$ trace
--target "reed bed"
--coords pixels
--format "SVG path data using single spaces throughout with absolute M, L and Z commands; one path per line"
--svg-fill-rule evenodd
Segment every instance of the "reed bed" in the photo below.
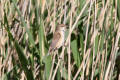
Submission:
M 120 80 L 120 22 L 120 0 L 0 0 L 0 80 Z M 69 27 L 66 32 L 65 41 L 65 45 L 56 51 L 51 54 L 53 55 L 46 56 L 56 27 L 59 24 L 64 24 Z

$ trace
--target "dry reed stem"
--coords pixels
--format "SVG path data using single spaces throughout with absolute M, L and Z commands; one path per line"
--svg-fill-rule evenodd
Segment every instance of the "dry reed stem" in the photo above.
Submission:
M 96 34 L 96 21 L 97 11 L 97 7 L 96 0 L 95 1 L 95 12 L 94 13 L 95 17 L 94 26 L 93 25 L 94 29 L 93 31 L 94 31 L 93 35 L 94 33 L 94 39 L 93 40 L 94 42 L 93 47 L 95 47 L 95 38 L 98 32 Z M 93 48 L 93 57 L 92 70 L 93 70 L 95 63 L 94 58 L 95 60 L 95 48 Z M 94 71 L 92 71 L 92 73 L 91 80 L 93 80 Z M 91 39 L 91 41 L 92 41 L 92 40 Z
M 116 57 L 118 49 L 118 44 L 120 36 L 120 24 L 119 22 L 118 27 L 117 34 L 115 42 L 115 45 L 112 46 L 113 50 L 112 48 L 110 59 L 109 66 L 107 68 L 105 76 L 105 80 L 111 79 L 112 74 L 113 76 L 113 72 L 115 64 Z M 115 20 L 114 27 L 116 27 L 116 20 L 117 10 L 115 13 Z M 110 77 L 108 77 L 109 75 Z M 117 2 L 117 1 L 116 0 L 116 2 Z M 117 4 L 116 3 L 116 5 L 117 5 Z M 116 7 L 116 9 L 117 9 L 117 8 Z
M 53 23 L 53 34 L 55 32 L 55 28 L 56 16 L 56 0 L 54 0 L 54 16 L 53 20 L 54 18 Z
M 73 79 L 73 80 L 77 80 L 76 79 L 79 73 L 83 67 L 87 65 L 85 64 L 84 66 L 84 61 L 87 59 L 86 63 L 88 62 L 90 54 L 89 54 L 91 50 L 91 48 L 89 48 L 86 53 L 85 56 L 85 57 L 80 66 L 78 70 Z
M 57 72 L 57 70 L 60 64 L 60 59 L 59 59 L 56 67 L 54 73 L 52 77 L 52 80 L 54 80 L 55 76 Z M 62 50 L 60 57 L 61 59 L 63 57 L 64 53 L 65 47 L 63 47 Z
M 87 6 L 89 4 L 90 0 L 88 0 L 85 5 L 81 11 L 81 12 L 73 26 L 71 31 L 74 29 L 76 24 L 77 24 L 77 20 L 80 20 L 78 18 L 80 17 Z M 77 80 L 76 79 L 81 69 L 81 67 L 80 67 L 74 77 L 73 80 Z M 83 61 L 83 67 L 84 65 L 84 59 Z M 85 50 L 84 48 L 84 54 L 85 52 L 86 48 Z M 85 60 L 85 55 L 84 58 Z M 87 32 L 86 31 L 86 33 L 87 33 Z M 70 32 L 70 34 L 71 34 L 71 33 Z M 82 67 L 85 68 L 83 70 L 86 68 Z M 84 75 L 83 74 L 83 76 L 84 76 Z
M 86 53 L 87 54 L 88 54 L 86 58 L 86 59 L 83 60 L 83 71 L 85 69 L 89 61 L 90 56 L 91 48 L 89 48 Z M 83 74 L 85 71 L 82 73 L 81 80 L 84 80 L 84 76 L 83 75 L 85 74 Z M 86 62 L 85 63 L 85 61 L 86 61 Z M 82 76 L 83 76 L 83 77 L 82 78 Z
M 69 38 L 69 41 L 68 41 L 68 80 L 71 80 L 71 51 L 70 51 L 70 42 L 71 42 L 71 37 Z M 71 27 L 72 27 L 72 19 L 74 18 L 72 16 L 73 15 L 73 11 L 74 11 L 74 0 L 73 3 L 71 3 L 72 4 L 72 7 L 71 7 L 71 14 L 70 14 L 70 25 L 69 25 L 69 33 L 71 31 Z M 72 2 L 72 1 L 71 1 Z
M 64 1 L 65 5 L 64 14 L 64 22 L 63 22 L 65 25 L 66 21 L 66 15 L 67 9 L 66 4 L 67 0 Z
M 86 54 L 86 48 L 88 36 L 89 24 L 90 26 L 89 22 L 90 24 L 90 20 L 91 8 L 94 1 L 92 3 L 92 0 L 90 0 L 90 5 L 88 18 L 87 26 L 85 38 L 84 53 L 83 55 Z M 82 76 L 81 75 L 82 79 L 83 80 L 84 80 L 84 76 L 86 65 L 85 67 L 85 62 L 82 64 L 84 64 Z M 83 58 L 84 58 L 84 57 L 83 56 Z M 86 63 L 87 63 L 87 62 L 86 61 Z
M 112 74 L 110 73 L 113 72 L 113 68 L 114 70 L 116 56 L 118 54 L 116 54 L 118 50 L 118 44 L 120 36 L 120 22 L 119 25 L 117 33 L 115 45 L 113 45 L 113 48 L 111 52 L 111 57 L 110 55 L 111 58 L 108 65 L 105 76 L 105 80 L 109 80 L 107 79 L 111 77 L 107 77 Z
M 77 23 L 82 15 L 88 4 L 89 4 L 90 0 L 87 0 L 86 4 L 85 4 L 80 13 L 72 27 L 70 32 L 69 33 L 65 44 L 67 44 L 70 36 L 71 36 L 71 34 L 77 24 Z
M 118 48 L 120 47 L 118 46 L 119 38 L 120 38 L 120 23 L 118 23 L 118 31 L 116 30 L 117 32 L 116 40 L 115 41 L 116 42 L 114 46 L 114 52 L 110 54 L 113 54 L 113 59 L 112 59 L 113 64 L 111 65 L 110 75 L 109 75 L 109 80 L 112 78 L 112 75 L 113 75 L 113 71 L 115 67 L 115 60 L 116 60 L 116 56 L 117 56 Z M 116 23 L 117 23 L 117 7 L 116 7 L 116 10 L 115 10 L 115 22 L 114 22 L 114 26 L 116 28 L 117 26 L 116 26 Z M 116 5 L 117 6 L 117 4 Z M 114 53 L 114 54 L 113 54 Z
M 43 15 L 43 13 L 45 9 L 46 0 L 42 0 L 42 7 L 41 12 Z
M 120 80 L 120 73 L 119 76 L 118 80 Z
M 55 53 L 53 57 L 52 66 L 50 71 L 49 80 L 51 80 L 51 78 L 52 74 L 55 61 L 55 57 L 57 53 L 55 51 Z
M 68 52 L 68 80 L 71 80 L 71 58 L 70 45 L 70 39 L 69 39 Z

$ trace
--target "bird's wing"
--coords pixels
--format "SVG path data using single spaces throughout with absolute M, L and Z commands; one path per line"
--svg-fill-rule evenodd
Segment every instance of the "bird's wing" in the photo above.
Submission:
M 53 39 L 52 42 L 50 46 L 51 49 L 55 49 L 57 44 L 57 42 L 59 42 L 61 36 L 59 32 L 57 32 L 53 35 Z

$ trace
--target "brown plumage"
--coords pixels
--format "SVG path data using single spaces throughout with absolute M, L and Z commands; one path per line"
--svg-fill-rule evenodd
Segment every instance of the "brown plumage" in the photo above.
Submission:
M 55 50 L 60 48 L 64 43 L 64 39 L 65 35 L 64 37 L 65 33 L 64 34 L 66 26 L 63 24 L 59 24 L 56 28 L 54 35 L 53 33 L 53 38 L 49 48 L 49 53 L 50 53 Z

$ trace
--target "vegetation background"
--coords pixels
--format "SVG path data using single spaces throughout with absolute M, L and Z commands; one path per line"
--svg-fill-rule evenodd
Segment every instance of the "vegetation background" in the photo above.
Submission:
M 0 80 L 120 80 L 120 22 L 120 0 L 0 0 Z M 57 25 L 62 23 L 66 24 L 70 28 L 66 32 L 66 42 L 67 46 L 64 46 L 60 49 L 50 56 L 46 56 L 53 34 Z

